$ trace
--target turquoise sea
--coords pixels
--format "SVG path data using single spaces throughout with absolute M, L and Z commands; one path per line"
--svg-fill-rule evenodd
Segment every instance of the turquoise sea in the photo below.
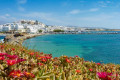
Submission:
M 77 55 L 84 58 L 85 60 L 104 63 L 111 63 L 120 64 L 120 34 L 54 34 L 52 35 L 47 35 L 39 36 L 34 38 L 28 39 L 24 41 L 23 45 L 31 49 L 40 50 L 38 51 L 43 52 L 48 54 L 52 54 L 54 58 L 55 57 L 58 57 L 62 55 L 73 56 Z
M 0 35 L 0 42 L 3 42 L 3 39 L 6 37 L 4 35 Z

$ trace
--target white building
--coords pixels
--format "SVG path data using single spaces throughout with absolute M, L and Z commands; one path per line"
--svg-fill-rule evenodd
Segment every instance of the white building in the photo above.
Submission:
M 11 30 L 11 26 L 8 22 L 7 24 L 4 24 L 2 28 L 2 31 L 10 31 Z
M 14 29 L 17 30 L 25 29 L 24 28 L 24 26 L 20 24 L 15 24 L 15 25 Z
M 0 32 L 2 32 L 2 29 L 3 25 L 0 25 Z

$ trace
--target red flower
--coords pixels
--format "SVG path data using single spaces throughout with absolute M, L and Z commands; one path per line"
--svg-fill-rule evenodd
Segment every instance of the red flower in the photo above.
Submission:
M 44 58 L 41 59 L 42 62 L 46 62 L 48 60 Z
M 10 66 L 16 64 L 17 61 L 15 60 L 7 60 L 7 64 Z
M 66 60 L 65 58 L 66 62 L 70 63 L 70 60 L 66 58 Z
M 37 55 L 36 53 L 36 57 L 39 57 L 38 53 Z
M 78 73 L 82 72 L 80 70 L 76 70 L 77 74 Z
M 39 56 L 38 59 L 43 59 L 44 58 L 45 59 L 47 57 L 43 56 Z
M 3 56 L 7 54 L 8 53 L 0 53 L 0 56 Z
M 53 57 L 50 56 L 46 56 L 47 59 L 51 59 Z
M 0 56 L 0 60 L 4 60 L 5 59 L 4 56 Z
M 96 63 L 97 65 L 101 65 L 101 63 Z
M 18 70 L 12 70 L 9 75 L 10 76 L 14 78 L 18 78 L 23 76 L 24 74 L 20 72 L 22 71 Z
M 7 54 L 6 57 L 10 58 L 8 59 L 14 59 L 19 57 L 16 55 L 11 55 Z
M 28 72 L 24 72 L 24 75 L 29 78 L 34 78 L 36 76 L 33 74 Z
M 26 61 L 26 59 L 24 59 L 20 58 L 22 59 L 18 59 L 17 58 L 16 63 L 19 63 L 23 61 Z
M 16 48 L 11 48 L 12 51 L 16 50 L 14 49 Z
M 112 73 L 102 72 L 98 72 L 97 74 L 100 79 L 105 80 L 113 80 L 108 76 L 112 76 Z
M 43 52 L 39 53 L 42 54 L 43 54 Z
M 45 64 L 42 63 L 36 63 L 41 66 Z
M 80 57 L 76 55 L 75 57 Z
M 4 46 L 2 45 L 0 45 L 0 49 L 4 49 Z
M 33 55 L 35 54 L 32 52 L 28 54 Z
M 90 69 L 88 70 L 92 72 L 93 70 L 94 69 Z

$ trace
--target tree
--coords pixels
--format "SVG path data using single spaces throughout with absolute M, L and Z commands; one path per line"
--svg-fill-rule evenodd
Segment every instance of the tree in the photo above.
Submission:
M 42 33 L 42 30 L 38 30 L 39 33 Z
M 54 29 L 53 32 L 64 32 L 64 30 L 56 29 Z

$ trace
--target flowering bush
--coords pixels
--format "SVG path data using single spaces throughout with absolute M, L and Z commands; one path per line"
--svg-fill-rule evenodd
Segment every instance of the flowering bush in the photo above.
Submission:
M 45 54 L 42 52 L 37 52 L 33 50 L 29 50 L 26 48 L 22 46 L 18 45 L 14 45 L 10 44 L 0 43 L 0 80 L 18 79 L 21 80 L 58 80 L 120 80 L 120 65 L 108 64 L 95 63 L 95 62 L 84 61 L 84 59 L 79 57 L 79 56 L 72 57 L 64 56 L 52 58 L 52 55 L 50 54 Z

